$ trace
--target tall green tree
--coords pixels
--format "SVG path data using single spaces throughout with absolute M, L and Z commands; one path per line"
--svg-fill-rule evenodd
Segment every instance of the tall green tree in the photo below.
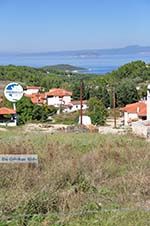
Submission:
M 105 107 L 109 107 L 110 105 L 110 96 L 106 85 L 101 84 L 97 84 L 96 86 L 91 88 L 90 91 L 90 97 L 95 97 L 100 100 L 102 101 L 105 106 Z
M 117 106 L 122 107 L 120 106 L 125 106 L 127 104 L 133 103 L 139 100 L 138 92 L 136 88 L 136 85 L 132 82 L 134 81 L 128 80 L 124 80 L 120 82 L 116 87 L 116 100 L 117 98 L 116 102 Z
M 102 125 L 104 125 L 106 121 L 108 114 L 107 110 L 104 105 L 102 101 L 95 97 L 93 97 L 89 99 L 88 104 L 89 108 L 88 110 L 88 114 L 91 118 L 93 124 Z

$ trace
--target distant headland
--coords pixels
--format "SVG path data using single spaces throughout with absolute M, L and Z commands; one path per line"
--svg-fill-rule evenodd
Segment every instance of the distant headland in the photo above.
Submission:
M 73 56 L 88 57 L 102 55 L 112 55 L 129 54 L 150 54 L 150 46 L 149 46 L 132 45 L 128 46 L 120 48 L 113 48 L 89 49 L 73 50 L 55 51 L 37 52 L 26 52 L 28 53 L 20 52 L 8 52 L 10 53 L 0 52 L 1 57 L 3 54 L 4 56 L 9 55 L 28 55 L 36 56 L 41 55 L 51 55 L 58 56 L 56 55 L 63 56 L 63 55 L 66 56 L 66 55 Z

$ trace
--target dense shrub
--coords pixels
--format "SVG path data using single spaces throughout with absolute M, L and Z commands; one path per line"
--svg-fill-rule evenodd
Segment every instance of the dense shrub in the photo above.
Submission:
M 95 97 L 91 98 L 90 99 L 88 102 L 89 109 L 88 110 L 88 114 L 91 118 L 93 124 L 102 125 L 104 125 L 106 121 L 108 114 L 107 110 L 101 100 L 100 100 Z
M 25 122 L 32 121 L 45 121 L 48 117 L 50 115 L 54 115 L 52 114 L 56 113 L 56 108 L 52 107 L 36 105 L 32 104 L 32 103 L 29 98 L 25 97 L 23 97 L 18 103 L 17 101 L 16 107 L 17 105 L 18 122 L 20 124 L 24 124 Z

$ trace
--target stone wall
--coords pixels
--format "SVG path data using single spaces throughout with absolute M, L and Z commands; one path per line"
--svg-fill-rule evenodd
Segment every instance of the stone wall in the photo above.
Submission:
M 150 136 L 150 121 L 148 121 L 144 120 L 146 121 L 142 121 L 134 122 L 132 124 L 132 131 L 133 133 L 142 137 L 149 138 Z

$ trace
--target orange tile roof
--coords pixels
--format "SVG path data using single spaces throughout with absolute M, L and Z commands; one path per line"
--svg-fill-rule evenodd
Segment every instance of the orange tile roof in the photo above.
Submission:
M 147 104 L 143 101 L 144 102 L 140 101 L 142 102 L 138 102 L 126 105 L 125 107 L 121 109 L 123 112 L 134 113 L 136 113 L 140 116 L 146 116 L 147 112 Z
M 146 116 L 147 114 L 147 104 L 145 103 L 141 103 L 139 104 L 139 108 L 138 115 L 141 116 Z
M 29 95 L 26 96 L 30 98 L 32 103 L 35 104 L 44 104 L 45 98 L 45 93 L 36 93 L 38 94 L 33 94 L 29 96 Z
M 34 104 L 44 104 L 45 100 L 46 100 L 45 95 L 45 93 L 35 93 L 31 94 L 25 94 L 23 95 L 29 98 L 30 98 L 31 102 Z
M 58 88 L 52 88 L 54 89 L 50 89 L 49 92 L 44 93 L 47 95 L 45 96 L 61 96 L 59 97 L 68 96 L 72 96 L 72 92 L 62 89 Z
M 0 115 L 5 115 L 16 114 L 16 111 L 13 109 L 8 108 L 4 107 L 1 107 L 0 110 Z

